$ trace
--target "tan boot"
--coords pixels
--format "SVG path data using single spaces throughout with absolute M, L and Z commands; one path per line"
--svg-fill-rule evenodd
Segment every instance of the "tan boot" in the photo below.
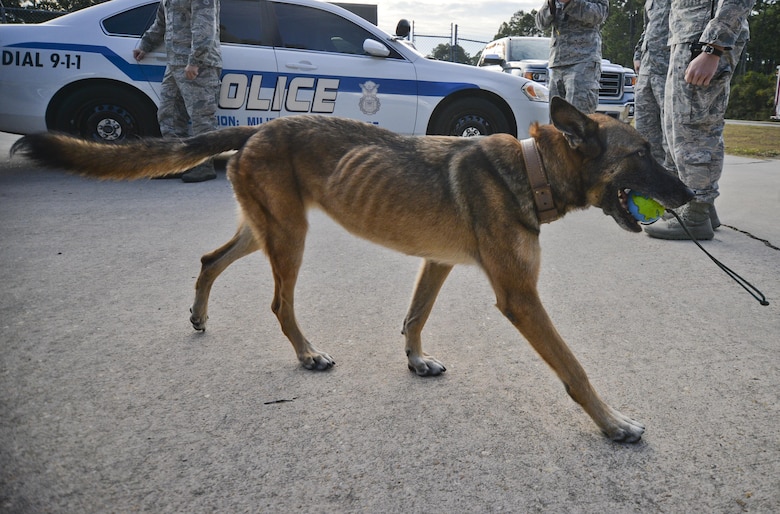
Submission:
M 711 204 L 693 201 L 683 207 L 678 214 L 693 237 L 698 240 L 711 240 L 714 236 L 713 228 L 710 220 L 711 210 Z M 686 240 L 691 238 L 675 217 L 671 219 L 662 219 L 653 224 L 644 227 L 645 232 L 650 236 L 656 238 L 670 240 Z

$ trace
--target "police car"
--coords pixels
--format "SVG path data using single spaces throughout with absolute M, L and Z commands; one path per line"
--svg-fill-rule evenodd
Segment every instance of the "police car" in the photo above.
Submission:
M 256 125 L 281 116 L 309 113 L 339 116 L 365 121 L 404 134 L 476 135 L 503 132 L 526 138 L 531 122 L 548 120 L 547 89 L 534 81 L 464 65 L 427 59 L 400 37 L 389 35 L 364 19 L 340 7 L 316 0 L 222 0 L 220 25 L 223 66 L 217 116 L 219 127 Z M 0 131 L 22 134 L 46 130 L 62 131 L 106 142 L 159 134 L 156 112 L 166 59 L 163 47 L 149 53 L 139 64 L 132 57 L 141 35 L 151 25 L 158 7 L 157 0 L 113 0 L 36 25 L 0 25 Z

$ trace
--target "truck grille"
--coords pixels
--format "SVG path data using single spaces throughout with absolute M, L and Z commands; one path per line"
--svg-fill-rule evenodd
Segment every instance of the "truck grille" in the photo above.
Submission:
M 622 94 L 623 77 L 620 73 L 608 72 L 604 72 L 601 74 L 599 96 L 601 97 L 616 98 L 620 98 Z

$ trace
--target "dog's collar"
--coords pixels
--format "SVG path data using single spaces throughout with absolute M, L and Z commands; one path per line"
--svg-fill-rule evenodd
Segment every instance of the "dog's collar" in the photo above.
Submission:
M 549 223 L 559 218 L 558 212 L 555 206 L 550 185 L 543 167 L 541 161 L 535 142 L 533 138 L 529 138 L 520 141 L 528 179 L 533 191 L 533 195 L 538 217 L 540 223 Z

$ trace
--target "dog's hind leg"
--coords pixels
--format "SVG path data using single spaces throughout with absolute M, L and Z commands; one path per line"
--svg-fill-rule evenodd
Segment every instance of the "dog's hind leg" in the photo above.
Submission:
M 590 416 L 606 436 L 615 441 L 637 443 L 644 431 L 644 426 L 625 416 L 602 401 L 590 383 L 585 371 L 556 330 L 541 303 L 536 287 L 536 274 L 521 264 L 517 267 L 509 264 L 505 260 L 498 266 L 484 266 L 497 296 L 497 306 L 506 317 L 510 320 L 561 379 L 568 393 Z
M 421 332 L 428 318 L 438 294 L 453 266 L 425 260 L 422 265 L 418 275 L 411 303 L 405 319 L 402 332 L 406 340 L 406 354 L 408 358 L 408 368 L 421 376 L 434 376 L 446 372 L 446 368 L 440 361 L 422 351 Z
M 204 255 L 201 259 L 202 267 L 195 286 L 196 291 L 194 301 L 190 310 L 191 314 L 190 320 L 195 330 L 205 331 L 206 326 L 209 295 L 213 284 L 217 277 L 233 262 L 260 249 L 260 246 L 250 227 L 243 220 L 232 239 L 218 249 Z

